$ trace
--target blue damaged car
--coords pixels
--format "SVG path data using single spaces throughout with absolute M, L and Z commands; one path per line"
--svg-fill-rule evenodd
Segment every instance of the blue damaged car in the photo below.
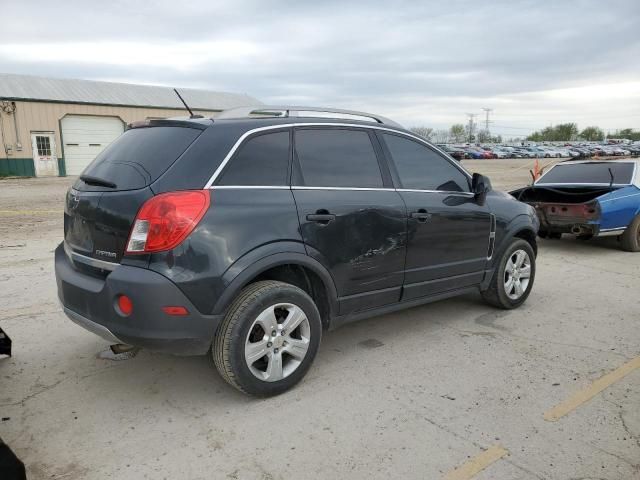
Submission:
M 636 252 L 640 251 L 640 160 L 634 159 L 610 161 L 567 161 L 556 164 L 531 185 L 509 192 L 516 198 L 535 207 L 540 223 L 539 236 L 543 238 L 560 238 L 563 233 L 575 234 L 580 239 L 588 239 L 605 236 L 617 236 L 623 249 Z

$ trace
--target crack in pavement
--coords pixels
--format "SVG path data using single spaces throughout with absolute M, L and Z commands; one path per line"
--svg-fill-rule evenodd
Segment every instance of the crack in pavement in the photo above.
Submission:
M 626 422 L 625 418 L 624 417 L 624 409 L 620 408 L 619 412 L 618 413 L 619 418 L 624 429 L 627 433 L 631 439 L 635 441 L 636 445 L 640 448 L 640 436 L 635 435 L 630 429 Z
M 113 368 L 118 368 L 115 366 L 110 367 L 106 367 L 88 374 L 77 376 L 68 376 L 57 381 L 51 384 L 46 386 L 38 391 L 30 394 L 20 400 L 15 402 L 11 402 L 0 404 L 0 407 L 23 405 L 28 401 L 42 394 L 55 388 L 59 385 L 64 382 L 72 379 L 81 380 L 101 374 Z
M 608 398 L 604 398 L 605 401 L 613 405 L 618 408 L 617 414 L 621 424 L 623 428 L 631 440 L 633 440 L 640 449 L 640 435 L 637 435 L 632 432 L 629 426 L 628 426 L 624 417 L 625 410 L 622 405 Z
M 630 467 L 635 471 L 640 471 L 640 464 L 635 464 L 631 461 L 624 457 L 615 453 L 609 451 L 592 443 L 593 442 L 587 442 L 587 445 L 605 454 L 613 457 L 621 461 L 626 464 Z

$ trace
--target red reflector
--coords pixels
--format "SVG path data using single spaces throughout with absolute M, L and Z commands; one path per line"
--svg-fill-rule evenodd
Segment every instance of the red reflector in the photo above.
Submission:
M 138 213 L 131 231 L 127 247 L 127 253 L 144 253 L 171 250 L 177 246 L 192 232 L 206 212 L 210 204 L 210 192 L 206 190 L 199 190 L 195 191 L 181 191 L 159 194 L 145 202 Z
M 118 306 L 122 314 L 126 315 L 127 316 L 131 314 L 133 310 L 133 305 L 131 300 L 128 296 L 124 295 L 120 295 L 118 298 Z
M 162 307 L 162 309 L 166 314 L 176 316 L 184 316 L 188 315 L 188 311 L 185 307 L 181 306 L 164 306 L 166 307 Z

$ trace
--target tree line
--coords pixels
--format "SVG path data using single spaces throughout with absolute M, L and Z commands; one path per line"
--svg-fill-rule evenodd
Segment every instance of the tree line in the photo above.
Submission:
M 602 141 L 607 138 L 626 139 L 634 141 L 640 141 L 640 131 L 629 128 L 617 130 L 613 133 L 606 134 L 602 129 L 596 126 L 589 126 L 580 131 L 577 124 L 570 122 L 547 127 L 534 132 L 526 137 L 527 141 L 541 142 L 546 141 Z M 462 124 L 454 124 L 448 130 L 444 129 L 437 130 L 427 127 L 411 127 L 411 131 L 435 143 L 460 143 L 467 142 L 490 143 L 502 143 L 502 136 L 492 136 L 488 130 L 469 131 L 469 127 Z
M 426 139 L 435 143 L 459 143 L 468 142 L 491 143 L 501 143 L 503 138 L 499 135 L 493 137 L 488 130 L 470 131 L 468 125 L 458 124 L 454 124 L 448 130 L 444 129 L 435 130 L 429 127 L 415 127 L 409 128 L 412 132 Z

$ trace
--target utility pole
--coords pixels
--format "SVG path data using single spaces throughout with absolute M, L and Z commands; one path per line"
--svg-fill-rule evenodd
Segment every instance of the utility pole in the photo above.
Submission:
M 485 107 L 481 109 L 485 112 L 486 117 L 485 118 L 485 129 L 487 133 L 488 135 L 489 133 L 489 124 L 492 123 L 489 119 L 490 112 L 494 111 L 493 110 L 492 108 L 487 108 Z
M 465 114 L 467 115 L 469 119 L 468 126 L 469 143 L 472 143 L 474 136 L 473 134 L 475 126 L 474 119 L 477 115 L 478 114 L 470 113 Z

